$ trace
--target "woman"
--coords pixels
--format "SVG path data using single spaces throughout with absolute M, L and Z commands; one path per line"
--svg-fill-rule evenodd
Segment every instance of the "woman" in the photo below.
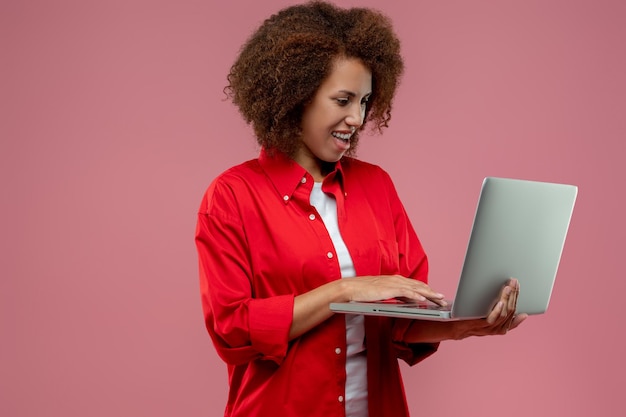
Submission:
M 207 329 L 221 358 L 228 364 L 230 390 L 225 416 L 409 416 L 397 358 L 414 365 L 436 351 L 440 341 L 478 335 L 502 334 L 518 326 L 526 316 L 514 314 L 519 285 L 513 279 L 501 292 L 500 299 L 487 319 L 448 323 L 332 314 L 328 303 L 353 300 L 370 301 L 397 298 L 445 303 L 444 296 L 427 286 L 427 258 L 389 177 L 380 167 L 351 158 L 365 125 L 381 131 L 390 120 L 392 100 L 403 68 L 399 42 L 387 18 L 375 11 L 361 8 L 341 9 L 322 1 L 285 8 L 265 21 L 244 45 L 228 76 L 228 91 L 246 121 L 252 125 L 261 150 L 259 157 L 227 170 L 211 183 L 200 206 L 196 236 L 200 265 L 201 293 Z

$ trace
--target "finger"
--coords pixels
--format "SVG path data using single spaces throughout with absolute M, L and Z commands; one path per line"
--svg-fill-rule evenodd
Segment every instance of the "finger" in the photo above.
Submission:
M 410 289 L 408 289 L 408 290 L 398 297 L 396 298 L 402 299 L 406 299 L 414 301 L 418 301 L 422 302 L 427 300 L 427 298 L 417 291 Z
M 427 300 L 428 291 L 423 290 L 425 289 L 416 288 L 412 286 L 407 287 L 402 287 L 398 289 L 398 294 L 395 298 L 402 299 L 406 299 L 412 301 L 418 301 L 422 302 Z
M 431 290 L 427 292 L 420 291 L 420 293 L 430 301 L 441 306 L 443 306 L 447 305 L 447 303 L 443 294 Z
M 443 294 L 432 292 L 434 291 L 411 290 L 411 294 L 408 298 L 414 299 L 420 301 L 425 301 L 427 300 L 444 307 L 447 303 L 444 298 L 445 298 Z
M 517 292 L 518 284 L 517 279 L 511 278 L 507 284 L 503 287 L 502 292 L 502 300 L 505 304 L 501 314 L 502 318 L 512 316 L 515 312 L 517 300 Z
M 508 283 L 502 290 L 502 293 L 500 301 L 503 303 L 503 307 L 500 314 L 501 317 L 506 317 L 509 315 L 510 311 L 509 305 L 509 301 L 511 297 L 511 294 L 513 291 Z
M 487 323 L 490 325 L 494 324 L 499 317 L 501 317 L 501 313 L 503 309 L 504 303 L 501 299 L 492 310 L 487 317 Z
M 511 279 L 509 286 L 511 288 L 511 292 L 509 296 L 508 303 L 508 311 L 513 314 L 516 310 L 516 305 L 519 292 L 519 284 L 518 280 L 514 279 Z
M 430 301 L 440 306 L 444 307 L 448 305 L 448 303 L 444 298 L 443 296 L 440 297 L 435 299 L 431 299 L 429 298 Z
M 420 281 L 411 279 L 410 278 L 412 289 L 421 296 L 437 304 L 442 305 L 446 305 L 445 298 L 443 294 L 436 291 L 426 284 Z
M 424 282 L 399 275 L 387 276 L 384 280 L 377 280 L 376 282 L 380 284 L 385 284 L 389 290 L 394 292 L 392 297 L 403 300 L 418 301 L 424 301 L 429 300 L 440 305 L 447 305 L 444 300 L 445 296 L 442 294 L 435 291 Z

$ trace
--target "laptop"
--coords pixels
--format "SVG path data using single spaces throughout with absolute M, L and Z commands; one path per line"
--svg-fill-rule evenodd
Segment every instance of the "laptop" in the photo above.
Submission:
M 544 314 L 548 307 L 578 191 L 577 187 L 573 185 L 505 178 L 487 177 L 483 181 L 455 297 L 445 308 L 430 302 L 407 303 L 396 300 L 388 300 L 381 302 L 357 302 L 331 303 L 330 308 L 333 312 L 433 320 L 458 320 L 486 317 L 497 301 L 501 288 L 511 277 L 517 278 L 520 284 L 520 292 L 517 302 L 516 313 Z

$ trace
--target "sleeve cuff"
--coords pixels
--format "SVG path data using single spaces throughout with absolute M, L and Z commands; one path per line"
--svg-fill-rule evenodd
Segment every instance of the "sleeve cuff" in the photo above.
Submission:
M 288 346 L 288 336 L 293 318 L 294 295 L 284 295 L 265 299 L 254 299 L 250 301 L 249 308 L 249 325 L 252 348 L 264 354 L 264 359 L 272 360 L 280 364 L 284 358 L 286 354 Z
M 440 343 L 408 343 L 404 342 L 405 336 L 408 330 L 414 322 L 414 320 L 404 319 L 396 319 L 393 325 L 392 332 L 392 339 L 397 353 L 397 357 L 412 366 L 420 362 L 435 353 L 438 349 Z

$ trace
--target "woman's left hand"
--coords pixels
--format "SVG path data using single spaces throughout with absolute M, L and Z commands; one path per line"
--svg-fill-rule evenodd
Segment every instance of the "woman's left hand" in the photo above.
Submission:
M 453 339 L 458 340 L 473 336 L 503 335 L 519 326 L 528 316 L 527 314 L 516 314 L 517 299 L 520 289 L 519 282 L 515 279 L 511 279 L 501 290 L 497 303 L 486 318 L 454 321 L 415 321 L 405 336 L 405 342 L 412 343 L 430 343 Z
M 527 314 L 515 314 L 520 287 L 517 279 L 512 279 L 501 289 L 499 300 L 489 314 L 486 319 L 461 321 L 457 322 L 459 326 L 458 331 L 457 338 L 464 338 L 470 336 L 503 335 L 519 326 L 527 317 Z

